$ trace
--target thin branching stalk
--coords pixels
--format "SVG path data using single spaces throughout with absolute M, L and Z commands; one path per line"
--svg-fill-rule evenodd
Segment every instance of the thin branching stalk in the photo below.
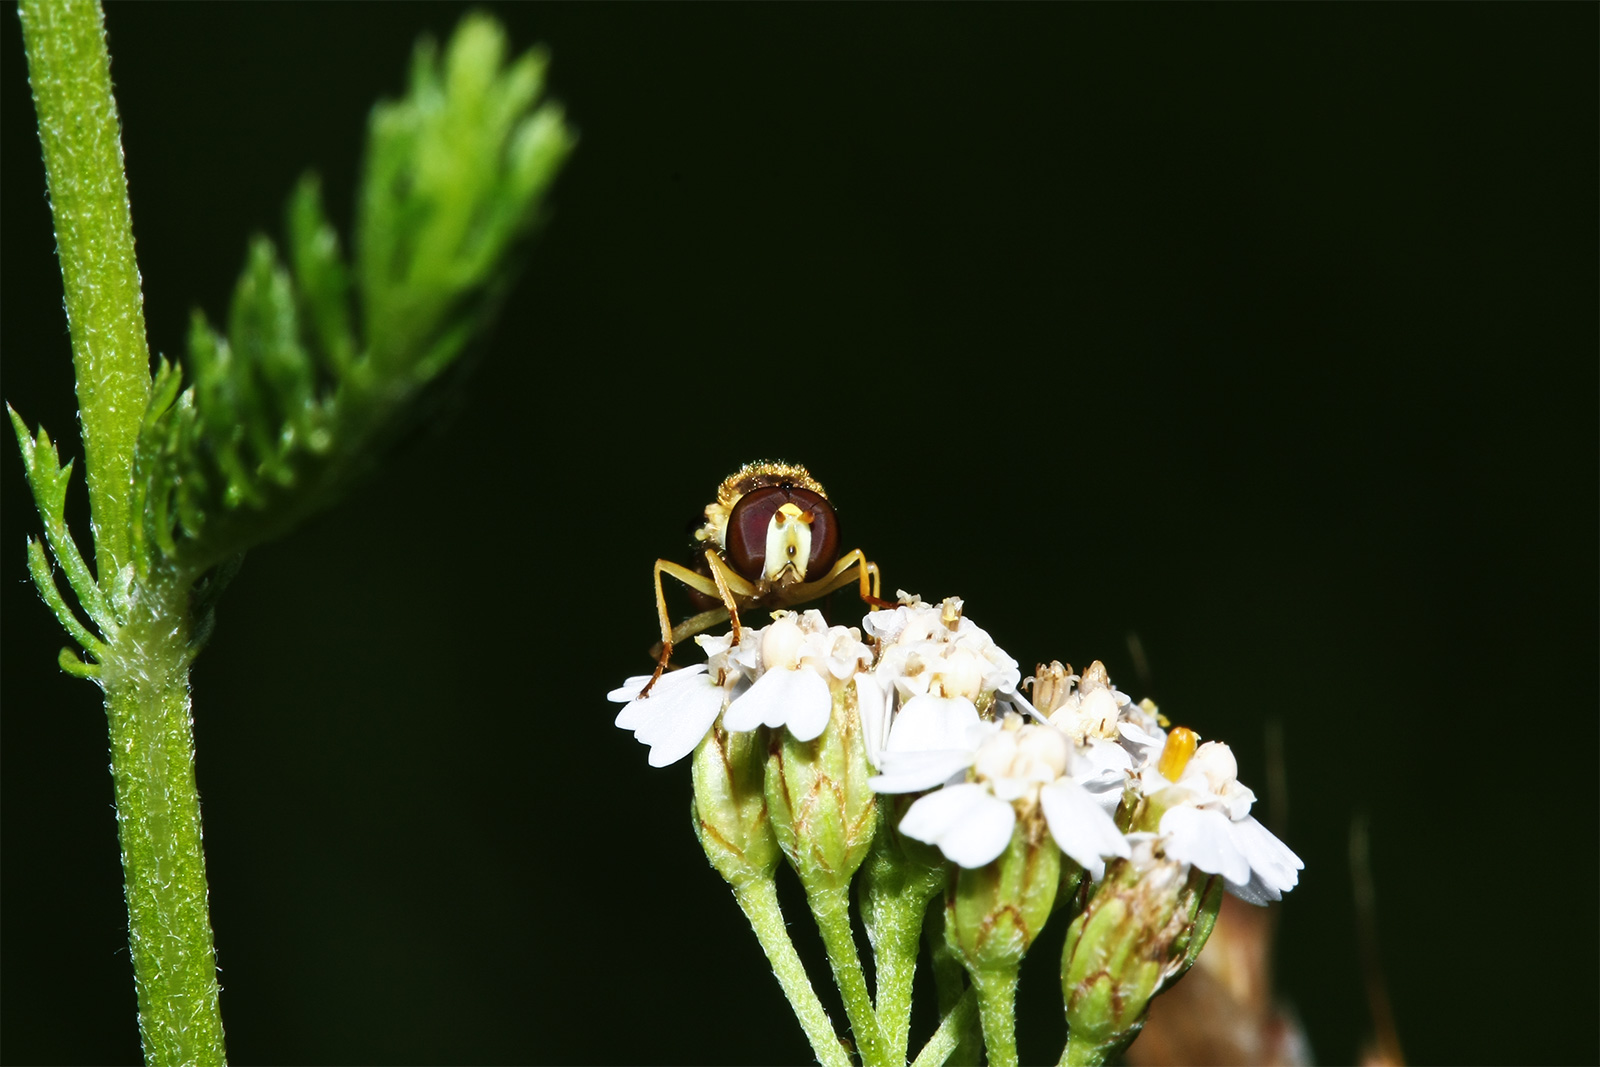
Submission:
M 735 896 L 756 934 L 780 984 L 812 1046 L 813 1051 L 822 1067 L 851 1067 L 851 1060 L 838 1040 L 833 1025 L 812 986 L 790 938 L 778 902 L 774 881 L 768 877 L 735 887 Z
M 982 1025 L 984 1038 L 992 1067 L 1017 1067 L 1018 1057 L 1015 1035 L 1015 994 L 1018 981 L 1018 970 L 1014 968 L 977 969 L 971 972 L 973 985 L 977 993 L 979 1014 Z
M 866 1067 L 876 1067 L 890 1063 L 886 1038 L 878 1020 L 862 969 L 851 927 L 848 887 L 808 885 L 807 896 L 817 922 L 832 969 Z
M 948 1061 L 977 1019 L 977 1006 L 975 990 L 969 988 L 956 1003 L 955 1007 L 944 1016 L 938 1028 L 912 1063 L 911 1067 L 940 1067 Z

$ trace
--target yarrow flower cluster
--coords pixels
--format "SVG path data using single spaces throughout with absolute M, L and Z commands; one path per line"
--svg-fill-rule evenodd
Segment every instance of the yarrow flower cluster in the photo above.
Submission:
M 1160 809 L 1155 841 L 1165 855 L 1225 879 L 1230 892 L 1254 904 L 1278 899 L 1296 884 L 1302 861 L 1249 814 L 1255 795 L 1237 780 L 1237 764 L 1227 744 L 1208 742 L 1180 756 L 1151 704 L 1138 705 L 1112 684 L 1098 660 L 1080 675 L 1054 662 L 1028 679 L 1034 702 L 1021 695 L 1019 665 L 961 611 L 959 599 L 932 606 L 902 592 L 900 606 L 868 613 L 860 628 L 827 625 L 819 611 L 778 612 L 770 626 L 745 629 L 737 646 L 730 635 L 697 637 L 708 663 L 663 674 L 648 697 L 638 697 L 649 676 L 635 676 L 608 697 L 627 703 L 615 720 L 650 748 L 650 765 L 666 766 L 689 754 L 718 720 L 730 732 L 786 728 L 796 740 L 811 741 L 827 728 L 836 696 L 850 689 L 875 774 L 869 785 L 880 793 L 921 793 L 899 824 L 900 833 L 938 847 L 949 860 L 965 868 L 984 867 L 1003 852 L 1019 820 L 1042 818 L 1060 849 L 1098 880 L 1109 858 L 1131 856 L 1128 834 L 1114 822 L 1118 810 Z
M 904 1061 L 914 968 L 927 904 L 946 888 L 943 940 L 969 974 L 992 1063 L 1015 1062 L 1009 1019 L 1019 963 L 1063 898 L 1072 916 L 1062 970 L 1071 1062 L 1099 1062 L 1116 1055 L 1139 1030 L 1150 998 L 1183 974 L 1205 941 L 1224 889 L 1252 904 L 1266 904 L 1296 886 L 1302 861 L 1249 813 L 1256 797 L 1239 779 L 1229 747 L 1168 723 L 1151 702 L 1136 703 L 1113 685 L 1100 661 L 1080 673 L 1054 662 L 1024 680 L 1015 661 L 963 613 L 957 597 L 933 605 L 901 592 L 897 606 L 869 612 L 859 628 L 831 625 L 819 611 L 773 612 L 770 624 L 696 639 L 708 656 L 704 664 L 629 680 L 609 697 L 624 704 L 615 721 L 648 747 L 652 766 L 666 766 L 694 753 L 696 831 L 714 868 L 732 884 L 821 1060 L 839 1067 L 836 1037 L 809 985 L 797 985 L 771 882 L 780 854 L 798 874 L 817 919 L 865 1066 Z M 851 880 L 870 854 L 862 895 L 863 915 L 885 987 L 868 995 L 847 918 Z M 940 992 L 952 1004 L 961 990 Z

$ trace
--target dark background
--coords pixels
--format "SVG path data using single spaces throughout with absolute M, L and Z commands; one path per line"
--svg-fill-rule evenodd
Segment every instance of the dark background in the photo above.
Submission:
M 1115 680 L 1239 753 L 1242 778 L 1266 794 L 1265 722 L 1282 722 L 1290 801 L 1286 838 L 1308 866 L 1280 913 L 1279 978 L 1324 1062 L 1350 1061 L 1368 1029 L 1345 848 L 1351 816 L 1369 813 L 1383 959 L 1406 1052 L 1415 1062 L 1596 1061 L 1596 8 L 1592 6 L 557 7 L 501 9 L 517 44 L 553 48 L 553 84 L 583 140 L 552 198 L 553 216 L 457 410 L 420 432 L 342 506 L 248 558 L 193 678 L 200 786 L 230 1053 L 238 1062 L 787 1062 L 809 1054 L 748 929 L 690 835 L 688 766 L 651 770 L 602 694 L 642 668 L 655 633 L 649 563 L 681 552 L 684 526 L 740 461 L 772 454 L 809 463 L 892 588 L 965 596 L 969 614 L 1020 661 L 1105 659 Z M 278 231 L 284 197 L 302 168 L 319 168 L 336 207 L 349 203 L 370 101 L 397 93 L 414 36 L 452 28 L 456 7 L 138 5 L 107 12 L 152 350 L 178 355 L 191 306 L 220 319 L 251 231 Z M 0 1053 L 7 1062 L 114 1062 L 139 1056 L 102 715 L 97 690 L 56 670 L 62 636 L 26 582 L 23 541 L 37 526 L 11 445 L 3 458 L 3 938 Z M 17 17 L 3 15 L 3 397 L 78 452 L 66 330 Z M 1024 973 L 1023 1058 L 1054 1060 L 1061 1036 L 1054 931 Z M 1149 654 L 1148 682 L 1133 670 L 1130 631 Z M 805 953 L 810 919 L 790 913 Z

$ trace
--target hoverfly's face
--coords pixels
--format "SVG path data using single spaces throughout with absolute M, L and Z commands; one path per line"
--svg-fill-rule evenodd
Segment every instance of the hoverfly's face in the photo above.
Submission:
M 726 556 L 740 574 L 751 580 L 786 585 L 823 575 L 835 561 L 839 546 L 836 515 L 826 498 L 813 490 L 785 485 L 758 487 L 740 497 L 729 515 L 726 536 Z

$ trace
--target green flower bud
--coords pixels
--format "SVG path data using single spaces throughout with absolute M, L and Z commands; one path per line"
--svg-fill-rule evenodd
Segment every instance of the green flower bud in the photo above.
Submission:
M 1082 912 L 1069 928 L 1063 955 L 1062 979 L 1069 1033 L 1066 1063 L 1100 1064 L 1126 1047 L 1142 1028 L 1151 998 L 1182 976 L 1198 955 L 1209 933 L 1222 899 L 1222 879 L 1161 856 L 1150 839 L 1135 844 L 1133 859 L 1114 861 Z
M 868 917 L 881 901 L 904 898 L 918 900 L 917 911 L 925 911 L 928 901 L 946 887 L 948 866 L 939 848 L 905 836 L 896 828 L 916 797 L 908 794 L 881 794 L 879 798 L 881 823 L 863 870 L 861 901 L 864 915 Z M 869 916 L 867 920 L 870 935 L 872 922 Z
M 820 735 L 809 741 L 797 741 L 788 729 L 775 732 L 765 771 L 765 795 L 778 843 L 807 888 L 845 889 L 866 856 L 878 827 L 876 795 L 867 785 L 871 773 L 856 703 L 856 686 L 850 681 L 830 680 L 831 705 L 830 722 Z
M 1007 849 L 994 861 L 978 869 L 960 869 L 946 901 L 946 937 L 969 971 L 1015 970 L 1051 914 L 1060 883 L 1062 856 L 1042 816 L 1019 818 Z
M 764 756 L 768 741 L 765 730 L 742 733 L 727 733 L 718 722 L 694 751 L 692 766 L 694 790 L 691 812 L 695 831 L 713 867 L 736 889 L 756 880 L 770 878 L 778 860 L 779 852 L 764 793 Z

